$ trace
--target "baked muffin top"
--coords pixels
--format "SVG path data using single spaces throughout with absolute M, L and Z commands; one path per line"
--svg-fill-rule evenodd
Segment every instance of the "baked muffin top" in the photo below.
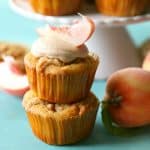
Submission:
M 57 74 L 68 73 L 78 73 L 89 70 L 93 67 L 97 68 L 97 67 L 99 63 L 99 57 L 94 54 L 89 52 L 88 48 L 85 43 L 92 35 L 94 33 L 95 29 L 95 25 L 94 21 L 90 18 L 80 14 L 81 18 L 81 19 L 75 21 L 71 24 L 69 25 L 55 26 L 47 25 L 41 28 L 38 28 L 37 31 L 39 35 L 38 39 L 33 42 L 30 53 L 27 54 L 25 58 L 25 65 L 29 68 L 36 68 L 36 71 L 40 71 L 43 73 Z M 82 35 L 81 33 L 82 30 Z
M 49 58 L 45 56 L 41 57 L 35 57 L 30 51 L 25 57 L 24 61 L 26 65 L 32 68 L 35 68 L 36 66 L 36 70 L 41 71 L 45 71 L 45 73 L 62 73 L 63 70 L 64 74 L 66 72 L 74 72 L 72 71 L 78 72 L 89 69 L 94 66 L 97 67 L 98 63 L 99 65 L 99 60 L 98 56 L 92 53 L 89 53 L 87 57 L 83 58 L 78 58 L 68 63 L 65 63 L 60 60 L 56 58 L 57 59 L 51 58 Z
M 88 94 L 87 98 L 84 99 L 77 103 L 69 104 L 52 104 L 48 102 L 46 102 L 42 100 L 35 96 L 33 92 L 32 91 L 28 91 L 24 96 L 23 101 L 23 105 L 26 111 L 29 112 L 41 115 L 44 117 L 56 117 L 67 118 L 81 116 L 81 115 L 94 109 L 97 109 L 99 105 L 99 102 L 95 95 L 91 93 Z

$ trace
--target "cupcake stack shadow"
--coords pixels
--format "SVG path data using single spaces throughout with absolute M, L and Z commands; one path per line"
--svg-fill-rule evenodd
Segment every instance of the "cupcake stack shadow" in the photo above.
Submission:
M 91 133 L 94 126 L 97 112 L 99 106 L 99 102 L 95 95 L 90 91 L 94 78 L 97 67 L 99 63 L 99 58 L 95 55 L 90 53 L 86 58 L 77 59 L 69 64 L 65 64 L 58 60 L 42 57 L 36 58 L 30 51 L 25 57 L 25 65 L 28 78 L 30 86 L 30 90 L 24 96 L 23 101 L 23 105 L 26 111 L 29 122 L 33 132 L 37 137 L 43 141 L 48 144 L 60 145 L 69 144 L 75 143 L 87 137 Z

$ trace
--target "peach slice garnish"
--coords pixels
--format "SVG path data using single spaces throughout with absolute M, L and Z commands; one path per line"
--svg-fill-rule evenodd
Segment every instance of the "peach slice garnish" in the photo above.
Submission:
M 56 27 L 58 26 L 52 26 L 48 25 L 46 28 L 42 29 L 43 28 L 38 29 L 38 31 L 39 35 L 44 36 L 48 36 L 50 34 L 54 34 L 63 38 L 63 40 L 71 42 L 73 44 L 78 47 L 85 43 L 91 36 L 95 30 L 95 25 L 93 21 L 93 20 L 88 17 L 81 15 L 79 15 L 83 18 L 82 19 L 75 22 L 74 21 L 72 25 L 61 26 Z
M 2 62 L 1 64 L 0 62 L 0 89 L 12 95 L 20 96 L 24 96 L 23 95 L 29 88 L 27 77 L 26 75 L 22 75 L 14 73 L 10 68 L 6 62 Z

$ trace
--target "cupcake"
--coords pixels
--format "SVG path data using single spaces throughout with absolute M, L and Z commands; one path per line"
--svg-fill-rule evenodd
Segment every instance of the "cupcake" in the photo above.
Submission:
M 83 44 L 84 38 L 88 39 L 91 35 L 94 30 L 90 28 L 91 24 L 84 17 L 84 23 L 79 22 L 68 29 L 67 27 L 59 28 L 49 27 L 43 30 L 41 37 L 34 43 L 32 47 L 31 52 L 26 55 L 24 60 L 27 74 L 30 86 L 36 96 L 43 100 L 48 101 L 52 103 L 65 104 L 76 102 L 86 97 L 87 93 L 89 93 L 95 74 L 97 67 L 99 63 L 99 58 L 94 54 L 88 51 L 87 47 Z M 83 35 L 78 35 L 79 30 L 80 32 L 81 25 L 83 25 Z M 84 28 L 90 24 L 88 28 L 89 29 L 85 31 L 86 37 L 80 37 L 84 35 Z M 66 33 L 67 32 L 73 36 L 69 37 Z M 75 37 L 72 35 L 75 34 Z M 63 32 L 60 31 L 63 30 Z M 90 32 L 87 31 L 90 30 Z M 64 32 L 65 29 L 65 34 Z
M 98 11 L 103 14 L 113 16 L 134 16 L 142 14 L 146 12 L 147 11 L 148 3 L 149 5 L 149 0 L 96 0 L 96 3 Z
M 15 68 L 18 69 L 18 70 L 21 74 L 25 74 L 24 58 L 24 57 L 28 51 L 28 48 L 25 46 L 20 44 L 5 42 L 0 42 L 0 63 L 6 61 L 9 65 L 12 64 L 10 65 L 15 67 L 13 67 L 15 72 Z
M 81 3 L 81 0 L 29 0 L 29 2 L 34 11 L 41 14 L 46 15 L 56 16 L 69 15 L 75 13 L 77 13 L 79 11 Z
M 98 99 L 91 93 L 88 94 L 86 98 L 81 101 L 77 103 L 71 104 L 52 104 L 48 102 L 46 102 L 35 96 L 34 92 L 30 91 L 25 94 L 25 95 L 23 99 L 23 105 L 26 111 L 28 119 L 32 129 L 33 133 L 40 139 L 46 143 L 49 144 L 59 145 L 70 144 L 77 142 L 87 137 L 91 133 L 94 126 L 95 121 L 99 103 Z

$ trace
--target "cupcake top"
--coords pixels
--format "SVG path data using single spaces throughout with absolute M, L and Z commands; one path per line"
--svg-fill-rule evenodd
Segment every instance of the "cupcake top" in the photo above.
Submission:
M 85 70 L 85 72 L 93 67 L 97 68 L 97 67 L 99 63 L 99 57 L 93 53 L 89 53 L 87 57 L 85 58 L 78 58 L 71 62 L 65 63 L 61 61 L 58 59 L 48 59 L 50 58 L 43 56 L 45 57 L 35 57 L 32 53 L 28 53 L 25 57 L 25 64 L 31 68 L 37 68 L 35 69 L 41 72 L 45 72 L 47 74 L 57 74 L 68 73 L 66 74 L 71 73 L 84 72 Z
M 83 44 L 82 46 L 78 47 L 77 47 L 71 43 L 67 41 L 66 41 L 61 37 L 56 34 L 52 33 L 46 36 L 42 37 L 41 37 L 33 43 L 33 45 L 31 51 L 33 55 L 39 57 L 46 56 L 50 58 L 57 58 L 65 63 L 70 62 L 77 58 L 82 58 L 87 56 L 88 55 L 88 51 L 87 47 Z
M 54 117 L 64 117 L 62 118 L 75 117 L 80 116 L 86 112 L 87 112 L 96 108 L 99 106 L 99 102 L 95 95 L 91 93 L 88 94 L 87 98 L 84 99 L 77 103 L 69 104 L 52 104 L 44 101 L 35 96 L 33 92 L 31 91 L 30 91 L 26 93 L 23 99 L 23 105 L 26 111 L 29 112 L 41 115 L 44 117 L 49 117 L 47 116 Z
M 95 27 L 94 23 L 91 19 L 84 16 L 82 16 L 82 20 L 76 22 L 71 25 L 58 27 L 50 26 L 49 25 L 44 28 L 39 29 L 38 32 L 40 35 L 40 37 L 34 42 L 32 47 L 31 52 L 35 57 L 41 57 L 45 56 L 49 58 L 55 58 L 60 60 L 65 63 L 71 62 L 77 58 L 84 58 L 88 56 L 88 49 L 84 43 L 90 38 L 95 29 Z

